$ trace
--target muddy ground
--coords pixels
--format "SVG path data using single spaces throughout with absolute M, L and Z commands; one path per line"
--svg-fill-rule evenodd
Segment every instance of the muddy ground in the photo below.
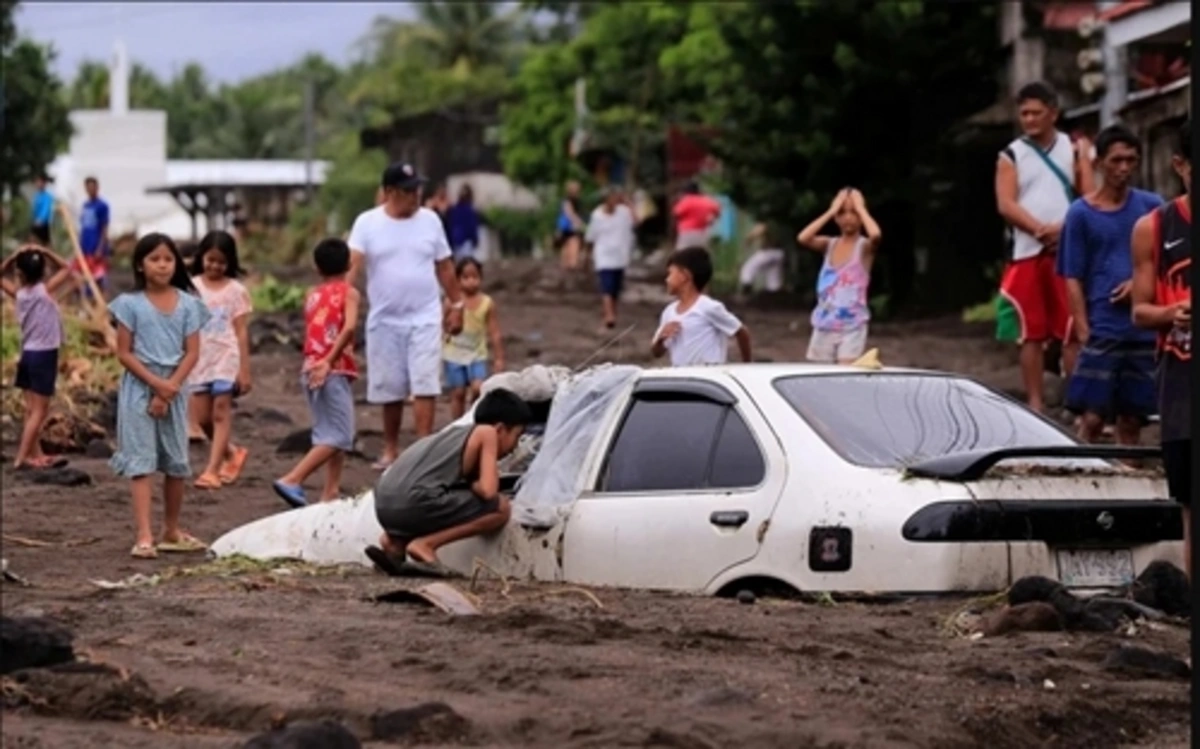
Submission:
M 1178 626 L 1158 625 L 1119 635 L 1028 633 L 979 640 L 954 635 L 947 629 L 962 601 L 830 605 L 763 599 L 754 603 L 599 589 L 591 591 L 481 579 L 475 591 L 484 615 L 461 619 L 413 605 L 372 603 L 368 598 L 398 585 L 367 570 L 313 574 L 308 570 L 181 574 L 204 558 L 166 556 L 152 563 L 129 559 L 132 536 L 127 486 L 110 475 L 102 459 L 73 458 L 94 479 L 91 487 L 44 487 L 8 473 L 3 476 L 3 553 L 10 567 L 34 585 L 2 587 L 4 613 L 52 616 L 75 631 L 77 649 L 103 669 L 72 673 L 33 672 L 3 685 L 8 708 L 3 715 L 3 747 L 233 747 L 278 721 L 332 716 L 372 745 L 606 747 L 620 746 L 695 747 L 1185 747 L 1189 739 L 1189 686 L 1185 679 L 1131 677 L 1106 671 L 1101 662 L 1123 642 L 1132 642 L 1185 657 L 1189 634 Z M 269 485 L 295 458 L 275 454 L 276 443 L 307 420 L 297 380 L 298 354 L 284 345 L 264 343 L 254 358 L 255 390 L 239 404 L 235 433 L 254 453 L 241 482 L 216 493 L 188 490 L 185 518 L 187 528 L 209 541 L 238 524 L 284 509 Z M 577 365 L 603 344 L 592 295 L 563 292 L 556 274 L 519 264 L 488 273 L 505 328 L 510 367 L 537 362 Z M 1012 352 L 990 341 L 990 330 L 948 321 L 875 325 L 871 335 L 886 363 L 962 370 L 1008 390 L 1018 385 Z M 752 330 L 759 356 L 776 361 L 800 359 L 807 343 L 806 315 L 796 310 L 733 305 Z M 598 359 L 646 363 L 645 346 L 662 305 L 656 287 L 635 287 L 621 326 L 637 323 L 636 330 Z M 349 460 L 343 488 L 349 493 L 368 488 L 375 477 L 366 458 Z M 378 413 L 362 404 L 357 412 L 365 454 L 378 450 Z M 118 581 L 135 573 L 163 575 L 158 585 L 106 592 L 90 581 Z M 389 729 L 372 715 L 441 702 Z M 199 466 L 205 448 L 195 446 L 192 464 Z

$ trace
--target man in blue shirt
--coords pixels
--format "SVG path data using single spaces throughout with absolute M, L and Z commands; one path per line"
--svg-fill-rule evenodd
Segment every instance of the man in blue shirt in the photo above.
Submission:
M 105 287 L 110 249 L 108 239 L 110 212 L 108 204 L 98 196 L 99 189 L 98 180 L 90 176 L 85 179 L 84 186 L 88 198 L 81 209 L 79 240 L 82 251 L 92 275 L 101 289 Z
M 1080 415 L 1079 438 L 1086 442 L 1098 442 L 1106 421 L 1115 421 L 1117 442 L 1137 445 L 1145 419 L 1156 411 L 1155 334 L 1134 326 L 1131 318 L 1132 230 L 1138 219 L 1164 203 L 1159 195 L 1130 187 L 1140 160 L 1141 141 L 1123 126 L 1111 126 L 1101 131 L 1095 142 L 1097 165 L 1103 177 L 1100 187 L 1072 203 L 1064 220 L 1056 271 L 1065 278 L 1074 333 L 1084 346 L 1067 387 L 1066 408 Z
M 44 247 L 50 247 L 50 227 L 54 216 L 55 200 L 48 188 L 49 178 L 44 175 L 39 175 L 35 182 L 36 189 L 31 206 L 31 233 L 34 240 Z
M 456 261 L 465 257 L 474 257 L 479 245 L 480 217 L 473 204 L 473 190 L 469 184 L 464 184 L 460 190 L 458 200 L 449 210 L 446 217 L 448 239 Z

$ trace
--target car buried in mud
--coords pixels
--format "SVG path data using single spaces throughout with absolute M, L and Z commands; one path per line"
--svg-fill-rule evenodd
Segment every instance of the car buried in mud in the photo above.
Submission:
M 1155 559 L 1182 564 L 1182 513 L 1166 496 L 1165 482 L 1152 470 L 1127 468 L 1119 459 L 1156 460 L 1156 449 L 1083 446 L 1053 423 L 1016 401 L 969 378 L 933 371 L 798 364 L 754 364 L 668 369 L 609 366 L 558 377 L 545 394 L 545 427 L 533 430 L 532 463 L 505 476 L 505 488 L 514 491 L 514 521 L 494 537 L 463 540 L 439 550 L 444 566 L 468 576 L 482 563 L 509 577 L 581 584 L 722 594 L 757 587 L 848 594 L 943 594 L 1001 590 L 1026 575 L 1044 575 L 1079 590 L 1125 586 Z M 301 558 L 317 563 L 368 563 L 362 551 L 381 533 L 370 494 L 265 518 L 230 532 L 213 545 L 214 554 Z M 521 373 L 508 373 L 508 382 L 520 384 Z

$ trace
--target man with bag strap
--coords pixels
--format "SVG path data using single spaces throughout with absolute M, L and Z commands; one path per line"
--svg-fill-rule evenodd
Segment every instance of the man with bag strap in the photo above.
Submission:
M 1046 344 L 1056 340 L 1063 345 L 1063 376 L 1072 371 L 1077 347 L 1071 336 L 1071 324 L 1064 282 L 1055 273 L 1055 257 L 1064 218 L 1072 201 L 1094 189 L 1089 142 L 1082 138 L 1072 145 L 1070 137 L 1054 127 L 1059 113 L 1057 96 L 1047 84 L 1038 82 L 1022 86 L 1016 98 L 1022 136 L 1014 140 L 999 154 L 995 179 L 997 209 L 1009 227 L 1011 257 L 1001 282 L 997 327 L 997 338 L 1019 343 L 1022 375 L 1030 408 L 1044 410 L 1043 365 Z
M 1190 122 L 1185 122 L 1180 130 L 1179 145 L 1172 159 L 1173 167 L 1183 182 L 1185 194 L 1142 217 L 1134 226 L 1132 237 L 1133 272 L 1131 296 L 1134 324 L 1158 332 L 1159 370 L 1158 394 L 1163 458 L 1170 496 L 1184 508 L 1185 555 L 1189 580 L 1191 576 L 1190 502 L 1192 490 L 1191 387 L 1189 376 L 1192 338 L 1191 317 L 1191 257 L 1190 238 L 1192 217 L 1190 201 L 1191 164 L 1190 147 Z

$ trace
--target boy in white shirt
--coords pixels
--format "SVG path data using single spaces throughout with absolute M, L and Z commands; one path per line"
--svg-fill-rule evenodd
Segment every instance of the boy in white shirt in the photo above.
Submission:
M 713 275 L 712 261 L 708 251 L 700 247 L 690 247 L 675 252 L 668 261 L 666 285 L 668 292 L 678 300 L 665 308 L 660 319 L 660 324 L 652 343 L 652 354 L 657 358 L 669 351 L 671 366 L 687 366 L 705 364 L 724 364 L 727 360 L 728 338 L 736 338 L 742 361 L 751 362 L 751 339 L 748 329 L 720 302 L 703 293 Z
M 604 202 L 592 212 L 585 234 L 585 241 L 592 245 L 592 253 L 602 298 L 603 326 L 610 330 L 616 326 L 616 306 L 623 288 L 625 270 L 631 262 L 632 253 L 636 240 L 635 230 L 638 222 L 631 209 L 624 200 L 620 190 L 614 187 L 606 192 Z

